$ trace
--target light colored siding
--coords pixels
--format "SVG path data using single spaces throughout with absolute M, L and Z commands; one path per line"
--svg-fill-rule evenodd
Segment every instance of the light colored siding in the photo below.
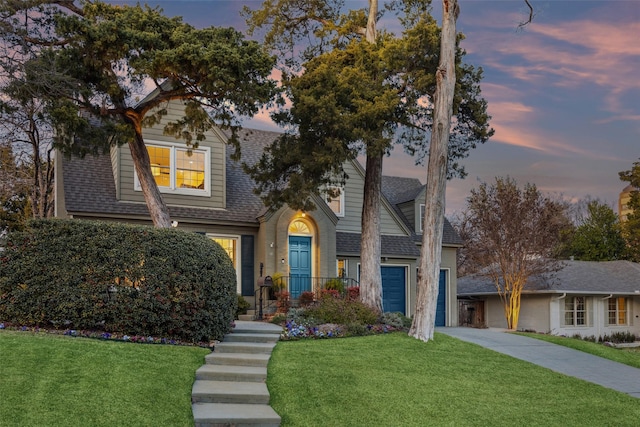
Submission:
M 211 150 L 210 155 L 210 183 L 211 197 L 163 193 L 163 198 L 168 205 L 178 205 L 195 207 L 218 208 L 224 208 L 226 195 L 225 172 L 225 144 L 215 132 L 209 132 L 199 146 L 203 148 L 208 146 Z M 134 167 L 130 152 L 126 145 L 119 149 L 120 161 L 120 192 L 122 200 L 144 203 L 144 198 L 141 191 L 136 191 L 134 187 Z M 184 145 L 184 141 L 169 136 L 163 135 L 163 128 L 167 122 L 183 117 L 183 103 L 174 100 L 167 108 L 167 114 L 163 119 L 161 123 L 151 128 L 143 128 L 143 136 L 150 144 L 154 141 L 167 142 L 178 145 Z
M 338 232 L 350 232 L 361 233 L 361 219 L 363 202 L 364 178 L 358 170 L 350 163 L 345 163 L 345 170 L 349 177 L 345 185 L 345 216 L 340 218 L 336 227 Z M 384 204 L 382 204 L 381 213 L 381 230 L 382 234 L 393 235 L 406 235 L 406 233 L 394 218 L 394 216 Z

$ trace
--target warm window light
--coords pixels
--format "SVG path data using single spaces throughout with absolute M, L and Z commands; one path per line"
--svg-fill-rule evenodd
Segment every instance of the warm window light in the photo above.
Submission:
M 161 174 L 159 165 L 153 164 L 151 166 L 152 175 L 155 176 L 160 176 L 160 174 Z

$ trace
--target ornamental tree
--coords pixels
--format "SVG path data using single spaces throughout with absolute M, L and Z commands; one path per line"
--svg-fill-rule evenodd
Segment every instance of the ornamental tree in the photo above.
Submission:
M 520 309 L 520 297 L 529 277 L 557 271 L 562 264 L 554 256 L 561 233 L 571 224 L 566 214 L 567 205 L 544 195 L 533 184 L 527 184 L 521 189 L 514 180 L 509 178 L 496 178 L 496 182 L 492 186 L 484 183 L 471 191 L 462 220 L 465 224 L 465 255 L 469 262 L 473 263 L 479 272 L 492 280 L 503 303 L 505 316 L 509 330 L 517 328 Z
M 3 2 L 0 8 L 3 24 L 0 28 L 5 44 L 12 47 L 15 55 L 2 61 L 3 72 L 10 77 L 24 74 L 13 59 L 17 57 L 48 57 L 55 66 L 47 79 L 65 83 L 53 86 L 45 83 L 50 98 L 56 101 L 52 114 L 57 130 L 56 147 L 68 154 L 81 155 L 106 151 L 112 145 L 128 144 L 136 171 L 154 226 L 169 227 L 171 222 L 168 211 L 151 172 L 149 157 L 142 135 L 142 128 L 155 124 L 166 114 L 165 107 L 170 100 L 182 100 L 185 105 L 185 116 L 164 126 L 164 133 L 184 140 L 190 147 L 196 147 L 207 130 L 215 126 L 232 130 L 232 143 L 242 116 L 252 116 L 264 105 L 268 105 L 277 93 L 276 84 L 269 76 L 275 61 L 257 42 L 245 40 L 235 29 L 210 27 L 198 30 L 180 19 L 163 16 L 161 9 L 144 6 L 111 5 L 98 1 L 32 0 L 27 2 Z M 152 96 L 145 96 L 152 89 Z M 94 126 L 96 119 L 101 126 Z

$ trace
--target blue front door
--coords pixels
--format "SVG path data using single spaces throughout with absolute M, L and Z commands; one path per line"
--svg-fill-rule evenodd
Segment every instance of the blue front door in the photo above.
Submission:
M 289 290 L 292 298 L 299 298 L 300 294 L 305 291 L 311 291 L 311 237 L 293 236 L 289 236 L 289 255 L 290 275 Z

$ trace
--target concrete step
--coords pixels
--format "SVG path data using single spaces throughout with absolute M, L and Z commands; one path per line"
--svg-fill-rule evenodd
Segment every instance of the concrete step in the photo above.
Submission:
M 265 322 L 251 321 L 247 321 L 237 320 L 235 322 L 235 326 L 230 333 L 251 333 L 278 334 L 282 333 L 282 327 L 277 325 Z
M 267 372 L 266 367 L 250 366 L 221 365 L 209 364 L 205 364 L 196 371 L 196 380 L 234 381 L 245 382 L 266 382 Z
M 225 403 L 248 404 L 268 404 L 270 396 L 266 384 L 261 382 L 243 382 L 221 381 L 195 380 L 192 390 L 192 403 Z
M 270 354 L 254 354 L 232 353 L 225 353 L 213 352 L 205 356 L 205 363 L 208 364 L 227 365 L 244 366 L 254 366 L 267 367 L 270 358 Z
M 247 342 L 260 343 L 277 342 L 281 336 L 279 334 L 257 333 L 252 333 L 235 332 L 228 334 L 224 337 L 223 342 Z
M 281 417 L 268 405 L 254 405 L 232 404 L 210 403 L 193 403 L 192 408 L 195 423 L 195 427 L 220 427 L 224 426 L 247 427 L 280 427 Z
M 243 342 L 222 342 L 214 345 L 214 353 L 234 353 L 257 354 L 266 354 L 270 355 L 276 344 L 275 342 L 267 343 Z
M 242 314 L 238 315 L 239 320 L 242 321 L 253 321 L 255 318 L 255 314 L 251 314 L 247 313 L 248 314 Z

